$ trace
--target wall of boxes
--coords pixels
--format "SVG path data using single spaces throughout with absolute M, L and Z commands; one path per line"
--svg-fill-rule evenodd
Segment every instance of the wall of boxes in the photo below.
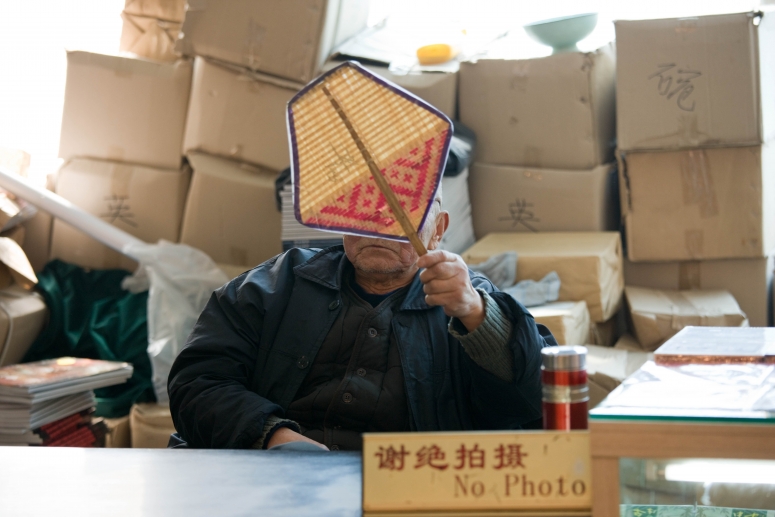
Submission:
M 775 14 L 742 13 L 692 18 L 616 22 L 616 42 L 590 52 L 573 52 L 532 59 L 476 59 L 442 70 L 404 74 L 369 61 L 369 68 L 428 101 L 476 133 L 475 161 L 458 179 L 448 178 L 458 224 L 471 226 L 470 236 L 458 238 L 456 250 L 472 265 L 505 251 L 518 252 L 516 280 L 539 280 L 552 270 L 560 274 L 561 286 L 558 302 L 528 309 L 565 344 L 595 344 L 618 352 L 606 355 L 622 373 L 685 325 L 764 326 L 771 322 L 771 294 L 775 233 L 775 97 L 766 93 L 775 89 Z M 290 164 L 285 125 L 285 105 L 314 75 L 335 65 L 330 55 L 364 31 L 369 3 L 356 0 L 232 0 L 215 3 L 153 0 L 127 0 L 120 48 L 138 57 L 69 52 L 60 154 L 66 161 L 51 188 L 77 205 L 144 240 L 182 242 L 201 249 L 230 271 L 246 270 L 282 251 L 284 243 L 320 240 L 293 229 L 289 184 L 279 190 L 279 212 L 275 179 Z M 134 263 L 60 222 L 38 219 L 35 233 L 51 225 L 50 248 L 31 257 L 58 258 L 90 268 L 134 268 Z

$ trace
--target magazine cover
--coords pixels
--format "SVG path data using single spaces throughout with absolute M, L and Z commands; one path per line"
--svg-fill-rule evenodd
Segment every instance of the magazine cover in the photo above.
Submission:
M 126 369 L 131 367 L 129 363 L 80 358 L 65 357 L 61 358 L 14 365 L 0 368 L 0 386 L 17 387 L 22 388 L 57 384 L 61 382 L 87 378 L 102 374 Z

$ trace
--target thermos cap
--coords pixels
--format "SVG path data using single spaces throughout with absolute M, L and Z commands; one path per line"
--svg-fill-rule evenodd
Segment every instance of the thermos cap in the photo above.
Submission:
M 542 364 L 544 369 L 555 371 L 571 371 L 584 370 L 586 367 L 586 360 L 587 348 L 582 346 L 551 346 L 542 349 Z

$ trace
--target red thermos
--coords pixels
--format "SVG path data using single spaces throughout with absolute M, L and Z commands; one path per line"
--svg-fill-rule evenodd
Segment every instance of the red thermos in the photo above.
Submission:
M 586 360 L 587 349 L 582 346 L 553 346 L 542 349 L 542 401 L 544 430 L 576 430 L 588 428 L 588 408 L 589 392 L 587 383 Z

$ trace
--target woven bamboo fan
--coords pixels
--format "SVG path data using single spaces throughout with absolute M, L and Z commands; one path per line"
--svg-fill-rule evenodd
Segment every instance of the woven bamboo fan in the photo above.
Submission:
M 310 83 L 289 102 L 287 116 L 292 155 L 295 216 L 300 223 L 318 229 L 411 242 L 420 255 L 426 251 L 416 234 L 424 223 L 439 184 L 446 161 L 452 132 L 451 121 L 435 108 L 397 86 L 371 73 L 354 62 L 345 62 Z

